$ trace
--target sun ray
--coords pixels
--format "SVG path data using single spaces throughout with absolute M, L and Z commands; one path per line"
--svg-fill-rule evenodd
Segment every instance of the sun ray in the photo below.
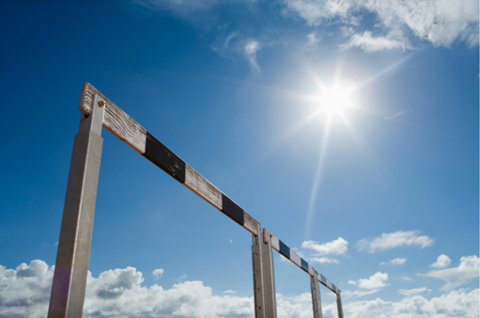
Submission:
M 319 158 L 313 184 L 309 202 L 306 221 L 305 236 L 305 240 L 309 239 L 313 217 L 313 213 L 318 193 L 322 171 L 325 161 L 328 145 L 329 137 L 333 120 L 333 115 L 329 115 L 326 122 L 320 148 Z

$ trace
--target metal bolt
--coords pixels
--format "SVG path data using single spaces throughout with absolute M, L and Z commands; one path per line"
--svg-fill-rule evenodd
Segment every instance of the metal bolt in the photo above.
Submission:
M 99 101 L 98 102 L 98 106 L 101 107 L 105 106 L 106 102 L 105 104 L 105 101 L 101 100 Z

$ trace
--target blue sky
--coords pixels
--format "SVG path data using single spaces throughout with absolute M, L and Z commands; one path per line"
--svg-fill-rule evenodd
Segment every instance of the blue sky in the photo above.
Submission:
M 80 115 L 78 105 L 82 83 L 88 81 L 297 252 L 341 289 L 347 317 L 479 317 L 478 109 L 479 94 L 478 1 L 325 1 L 291 0 L 265 1 L 163 1 L 85 2 L 0 2 L 0 96 L 2 101 L 0 241 L 0 317 L 46 317 L 72 147 Z M 85 316 L 164 317 L 253 317 L 250 234 L 104 130 L 104 141 L 85 309 Z M 276 254 L 275 269 L 279 317 L 312 317 L 308 275 Z M 345 89 L 339 93 L 352 104 L 339 116 L 323 112 L 322 96 L 336 85 Z M 321 287 L 325 317 L 336 317 L 333 294 Z M 119 291 L 117 298 L 103 299 L 101 291 Z

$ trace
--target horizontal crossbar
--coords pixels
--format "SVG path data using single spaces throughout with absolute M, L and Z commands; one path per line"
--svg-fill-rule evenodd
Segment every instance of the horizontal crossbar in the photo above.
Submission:
M 272 248 L 303 270 L 312 276 L 317 275 L 317 279 L 326 287 L 335 293 L 339 295 L 340 291 L 337 287 L 321 274 L 317 272 L 313 266 L 312 266 L 295 252 L 294 250 L 289 248 L 286 244 L 265 228 L 263 234 L 264 243 L 268 243 L 269 239 L 271 244 Z
M 105 128 L 164 171 L 198 195 L 251 233 L 256 236 L 260 235 L 259 230 L 259 222 L 250 215 L 199 173 L 157 139 L 149 132 L 121 109 L 107 98 L 88 82 L 83 85 L 80 106 L 80 111 L 87 116 L 90 115 L 93 101 L 95 95 L 99 95 L 106 101 L 103 127 Z

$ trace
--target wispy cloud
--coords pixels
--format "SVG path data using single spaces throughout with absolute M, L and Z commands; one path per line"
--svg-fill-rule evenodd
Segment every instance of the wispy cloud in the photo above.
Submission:
M 328 0 L 322 1 L 300 0 L 284 0 L 285 10 L 287 14 L 299 16 L 310 26 L 314 26 L 322 24 L 341 24 L 348 26 L 350 38 L 342 47 L 346 49 L 354 47 L 358 47 L 368 52 L 396 49 L 407 49 L 412 48 L 409 44 L 411 38 L 428 41 L 435 46 L 449 46 L 457 39 L 463 41 L 470 46 L 477 46 L 479 42 L 478 34 L 479 12 L 479 5 L 477 0 L 446 1 L 406 0 L 402 1 L 392 0 L 374 1 L 362 0 Z M 373 13 L 377 20 L 374 29 L 381 32 L 377 35 L 372 37 L 372 30 L 354 31 L 359 26 L 365 12 Z
M 261 44 L 259 41 L 255 40 L 252 39 L 247 42 L 244 47 L 244 53 L 252 69 L 257 71 L 260 72 L 260 68 L 257 63 L 257 53 L 261 48 Z
M 471 280 L 479 277 L 479 257 L 475 255 L 471 256 L 465 256 L 460 259 L 460 265 L 457 267 L 438 270 L 433 270 L 427 273 L 426 276 L 442 280 L 447 283 L 441 288 L 444 290 L 450 290 L 468 283 Z
M 402 265 L 408 260 L 405 258 L 395 258 L 388 262 L 381 262 L 380 265 Z
M 410 296 L 422 293 L 426 291 L 430 292 L 432 290 L 425 288 L 427 287 L 420 287 L 422 288 L 408 289 L 399 289 L 399 293 L 406 296 Z
M 372 239 L 363 239 L 357 242 L 357 247 L 359 251 L 365 250 L 370 253 L 374 253 L 389 250 L 394 248 L 410 246 L 424 248 L 433 245 L 434 240 L 425 235 L 419 235 L 420 231 L 399 231 L 391 233 L 384 233 L 380 236 Z
M 262 49 L 262 41 L 250 38 L 245 38 L 241 33 L 237 32 L 231 32 L 225 37 L 221 40 L 217 40 L 217 43 L 211 45 L 212 50 L 221 56 L 228 59 L 235 59 L 241 56 L 248 62 L 252 70 L 252 71 L 259 72 L 261 71 L 260 67 L 257 61 L 257 55 L 258 51 Z
M 395 38 L 390 36 L 372 36 L 372 32 L 366 30 L 365 32 L 352 35 L 350 39 L 347 43 L 340 45 L 340 50 L 346 50 L 350 49 L 354 47 L 358 47 L 366 52 L 372 52 L 397 49 L 403 51 L 408 48 L 411 48 L 410 44 L 406 40 L 405 38 L 399 37 Z
M 388 119 L 392 119 L 400 116 L 406 113 L 407 111 L 405 110 L 400 112 L 399 112 L 392 116 L 385 118 Z

